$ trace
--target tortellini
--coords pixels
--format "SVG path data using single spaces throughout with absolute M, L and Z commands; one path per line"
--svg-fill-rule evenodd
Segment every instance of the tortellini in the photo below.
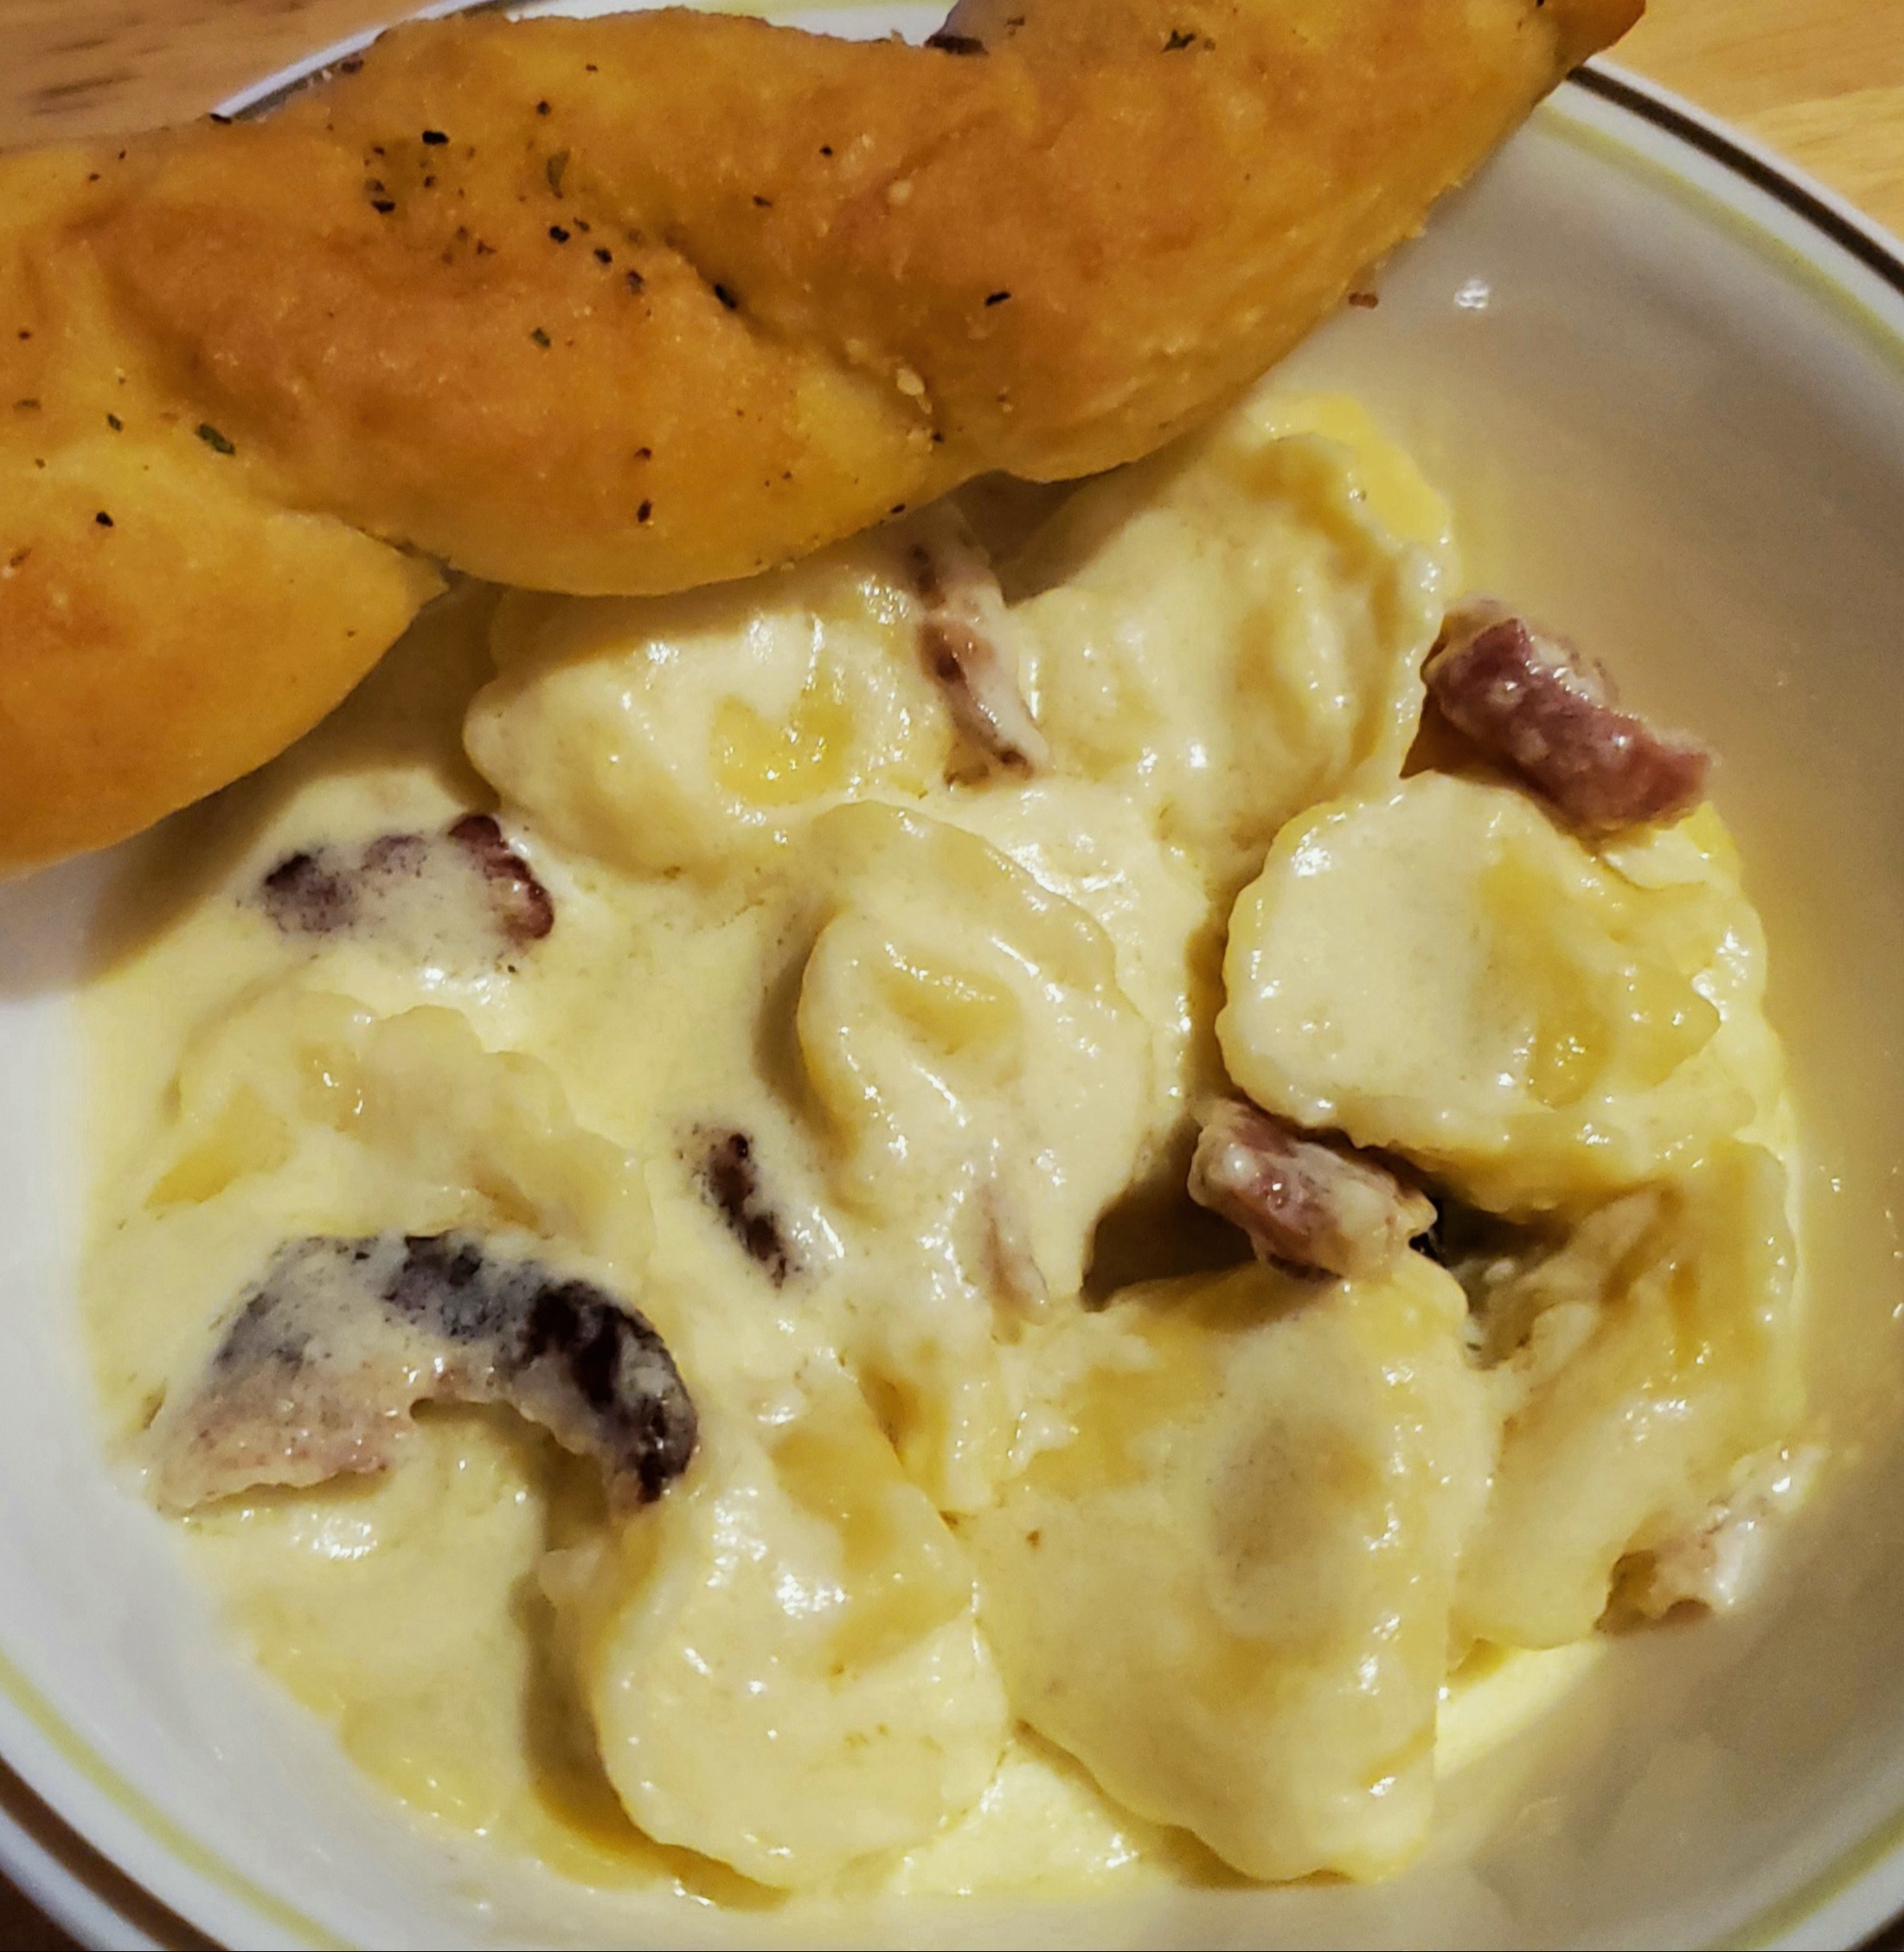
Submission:
M 1500 1464 L 1487 1512 L 1464 1561 L 1458 1614 L 1465 1634 L 1515 1646 L 1555 1646 L 1590 1633 L 1606 1607 L 1616 1562 L 1691 1529 L 1727 1488 L 1735 1464 L 1785 1436 L 1801 1405 L 1797 1314 L 1793 1305 L 1794 1247 L 1785 1213 L 1786 1174 L 1776 1158 L 1759 1147 L 1728 1140 L 1682 1177 L 1627 1194 L 1582 1221 L 1557 1251 L 1482 1287 L 1480 1311 L 1501 1364 L 1492 1372 L 1508 1413 Z
M 818 809 L 877 791 L 914 800 L 942 782 L 956 740 L 946 702 L 917 654 L 915 614 L 903 592 L 901 544 L 878 531 L 781 573 L 662 599 L 569 599 L 513 593 L 504 601 L 492 635 L 500 674 L 475 699 L 464 722 L 465 745 L 479 770 L 553 840 L 642 872 L 717 874 L 772 857 Z
M 1161 841 L 1142 812 L 1118 789 L 1093 781 L 1055 778 L 1033 781 L 1012 792 L 974 793 L 934 810 L 941 817 L 990 842 L 1047 890 L 1076 905 L 1102 928 L 1114 947 L 1118 986 L 1148 1023 L 1153 1039 L 1153 1124 L 1165 1128 L 1199 1089 L 1211 1089 L 1220 1070 L 1209 1030 L 1220 983 L 1220 918 L 1184 852 Z
M 1259 1103 L 1310 1127 L 1342 1128 L 1359 1144 L 1393 1148 L 1480 1205 L 1510 1213 L 1582 1204 L 1696 1159 L 1720 1138 L 1745 1128 L 1777 1091 L 1776 1051 L 1760 1014 L 1764 974 L 1760 929 L 1734 878 L 1729 842 L 1710 812 L 1617 857 L 1596 857 L 1509 788 L 1425 772 L 1384 793 L 1326 805 L 1278 834 L 1261 876 L 1239 898 L 1230 928 L 1219 1037 L 1232 1075 Z
M 646 1195 L 638 1165 L 610 1142 L 574 1124 L 558 1080 L 541 1060 L 522 1052 L 485 1053 L 460 1013 L 426 1006 L 383 1019 L 345 996 L 292 987 L 266 993 L 221 1024 L 181 1067 L 177 1153 L 147 1196 L 151 1208 L 204 1201 L 246 1172 L 285 1167 L 295 1141 L 322 1147 L 322 1185 L 332 1226 L 370 1228 L 399 1213 L 444 1227 L 469 1219 L 483 1206 L 496 1219 L 569 1241 L 638 1272 L 650 1232 Z
M 815 875 L 829 891 L 800 981 L 793 1025 L 805 1094 L 813 1104 L 831 1184 L 844 1207 L 914 1249 L 906 1273 L 868 1272 L 878 1290 L 855 1306 L 846 1340 L 909 1469 L 948 1510 L 983 1505 L 1002 1466 L 1015 1410 L 996 1338 L 998 1304 L 1021 1318 L 1079 1290 L 1096 1218 L 1131 1176 L 1153 1117 L 1150 1031 L 1118 985 L 1112 943 L 1090 917 L 970 833 L 883 806 L 837 808 L 815 824 L 809 840 Z
M 994 848 L 959 830 L 884 807 L 865 804 L 836 810 L 816 824 L 809 843 L 834 889 L 800 980 L 796 1024 L 804 1075 L 834 1140 L 835 1185 L 843 1201 L 889 1222 L 930 1219 L 954 1205 L 986 1213 L 995 1252 L 1023 1257 L 1029 1299 L 1077 1291 L 1092 1224 L 1130 1175 L 1149 1104 L 1151 1054 L 1146 1027 L 1118 985 L 1112 942 L 1084 910 L 1050 893 Z
M 544 1586 L 568 1621 L 572 1657 L 610 1777 L 633 1820 L 657 1841 L 691 1847 L 771 1886 L 825 1885 L 859 1860 L 914 1845 L 978 1800 L 998 1765 L 1009 1727 L 1004 1692 L 974 1618 L 972 1576 L 962 1550 L 926 1497 L 908 1483 L 858 1395 L 842 1379 L 800 1416 L 758 1434 L 732 1420 L 711 1431 L 695 1477 L 617 1537 L 557 1556 L 545 1568 Z
M 997 1509 L 967 1523 L 982 1584 L 982 1616 L 1019 1715 L 1083 1761 L 1112 1796 L 1144 1816 L 1192 1829 L 1227 1861 L 1254 1877 L 1284 1879 L 1326 1870 L 1368 1877 L 1396 1868 L 1420 1846 L 1429 1818 L 1434 1731 L 1458 1551 L 1485 1489 L 1493 1436 L 1482 1384 L 1461 1357 L 1462 1294 L 1447 1274 L 1411 1254 L 1386 1279 L 1323 1284 L 1258 1267 L 1128 1290 L 1101 1314 L 1076 1320 L 1047 1353 L 1058 1440 L 1037 1453 Z
M 525 1424 L 464 1411 L 420 1424 L 403 1468 L 381 1480 L 348 1479 L 313 1492 L 229 1500 L 194 1520 L 192 1544 L 215 1566 L 257 1658 L 314 1711 L 334 1718 L 344 1752 L 412 1805 L 464 1828 L 525 1830 L 553 1866 L 584 1877 L 614 1872 L 617 1852 L 634 1840 L 602 1776 L 585 1723 L 572 1735 L 565 1716 L 549 1739 L 531 1745 L 521 1739 L 526 1705 L 547 1695 L 545 1635 L 533 1580 L 547 1546 L 547 1503 L 554 1492 L 547 1452 Z
M 1194 851 L 1217 886 L 1234 889 L 1282 822 L 1322 796 L 1343 792 L 1358 776 L 1398 772 L 1420 707 L 1420 666 L 1437 632 L 1452 569 L 1446 511 L 1401 456 L 1379 440 L 1351 403 L 1329 400 L 1301 413 L 1272 397 L 1229 415 L 1202 434 L 1080 490 L 1002 572 L 1023 640 L 1027 693 L 1060 767 L 1115 782 L 1154 812 L 1165 838 Z

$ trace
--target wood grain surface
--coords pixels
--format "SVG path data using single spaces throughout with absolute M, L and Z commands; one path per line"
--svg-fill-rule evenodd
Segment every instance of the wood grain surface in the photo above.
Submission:
M 1904 234 L 1904 0 L 1651 0 L 1650 13 L 1615 57 L 1760 137 L 1890 228 Z M 402 0 L 0 0 L 0 148 L 144 128 L 199 114 L 248 82 L 315 49 L 414 10 Z M 0 1881 L 0 1952 L 71 1944 L 20 1895 Z M 1873 1944 L 1904 1952 L 1904 1932 L 1894 1927 Z

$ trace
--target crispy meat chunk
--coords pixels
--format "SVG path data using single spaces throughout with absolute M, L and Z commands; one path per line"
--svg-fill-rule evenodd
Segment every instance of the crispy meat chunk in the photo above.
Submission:
M 355 925 L 361 907 L 359 881 L 362 862 L 353 864 L 339 857 L 338 850 L 324 846 L 314 850 L 300 850 L 282 859 L 262 879 L 257 899 L 268 916 L 287 934 L 324 935 L 346 933 Z
M 359 1238 L 312 1237 L 286 1245 L 244 1298 L 196 1386 L 166 1403 L 152 1427 L 154 1484 L 160 1503 L 179 1511 L 257 1486 L 310 1487 L 340 1474 L 379 1472 L 398 1459 L 414 1431 L 410 1412 L 419 1402 L 506 1404 L 550 1432 L 564 1448 L 600 1464 L 613 1505 L 623 1509 L 654 1500 L 689 1464 L 698 1434 L 695 1407 L 662 1339 L 642 1315 L 598 1286 L 496 1252 L 476 1235 L 406 1236 L 393 1233 Z
M 942 688 L 957 727 L 989 765 L 1023 776 L 1048 767 L 1049 749 L 1019 689 L 1010 621 L 989 557 L 964 517 L 942 505 L 922 520 L 910 553 L 915 593 L 921 605 L 920 650 L 926 670 Z
M 380 936 L 423 961 L 445 955 L 456 961 L 480 962 L 546 938 L 554 925 L 553 900 L 522 857 L 510 848 L 493 816 L 474 813 L 460 817 L 443 836 L 401 832 L 380 836 L 359 850 L 326 844 L 290 855 L 264 876 L 257 899 L 266 914 L 287 934 L 322 937 L 354 933 Z
M 1435 1208 L 1424 1195 L 1405 1185 L 1379 1162 L 1340 1142 L 1325 1142 L 1247 1102 L 1226 1100 L 1205 1114 L 1187 1182 L 1191 1198 L 1244 1229 L 1262 1261 L 1349 1278 L 1377 1274 L 1436 1222 Z
M 449 828 L 448 839 L 456 844 L 484 876 L 498 925 L 510 942 L 521 946 L 545 938 L 553 929 L 554 913 L 553 899 L 523 858 L 509 846 L 493 816 L 473 812 L 460 818 Z
M 1606 833 L 1679 817 L 1703 798 L 1712 758 L 1707 747 L 1687 736 L 1656 731 L 1641 718 L 1618 709 L 1610 678 L 1564 639 L 1548 634 L 1493 599 L 1473 597 L 1452 609 L 1424 672 L 1428 690 L 1444 716 L 1486 753 L 1539 793 L 1568 824 L 1589 835 Z
M 784 1233 L 777 1213 L 764 1192 L 753 1140 L 738 1128 L 707 1130 L 698 1135 L 700 1152 L 697 1178 L 704 1197 L 722 1217 L 737 1242 L 778 1288 L 798 1266 L 797 1254 Z

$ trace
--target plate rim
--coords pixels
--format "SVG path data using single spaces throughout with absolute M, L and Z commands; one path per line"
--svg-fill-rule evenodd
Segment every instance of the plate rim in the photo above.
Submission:
M 107 1764 L 0 1651 L 0 1871 L 82 1946 L 146 1947 L 192 1942 L 198 1934 L 222 1934 L 225 1943 L 335 1948 L 342 1942 L 184 1829 Z M 1696 199 L 1706 222 L 1725 216 L 1775 269 L 1790 274 L 1774 245 L 1794 253 L 1818 291 L 1853 308 L 1904 370 L 1904 240 L 1774 149 L 1659 83 L 1618 63 L 1596 58 L 1571 73 L 1549 101 L 1578 132 L 1591 129 L 1626 167 Z M 1723 1949 L 1853 1945 L 1904 1909 L 1904 1805 L 1833 1852 L 1826 1864 L 1710 1942 Z M 378 38 L 383 27 L 344 37 L 228 96 L 213 112 L 227 118 L 261 112 Z M 414 20 L 470 11 L 568 11 L 561 0 L 435 0 L 405 17 Z M 847 12 L 880 5 L 880 0 L 744 0 L 739 10 L 765 15 Z M 1884 310 L 1870 308 L 1843 274 L 1846 258 L 1885 288 Z M 1717 188 L 1686 170 L 1674 144 L 1721 172 Z M 1797 225 L 1795 237 L 1767 223 L 1753 198 L 1768 199 Z M 636 10 L 666 0 L 598 1 L 589 10 Z M 1569 107 L 1578 95 L 1602 106 L 1590 123 Z M 1636 144 L 1633 124 L 1656 139 Z

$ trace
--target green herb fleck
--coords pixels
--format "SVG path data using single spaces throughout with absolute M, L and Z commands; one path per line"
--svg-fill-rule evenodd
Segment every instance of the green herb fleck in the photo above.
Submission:
M 529 336 L 535 343 L 544 349 L 550 347 L 552 342 L 548 334 L 541 327 L 538 326 L 531 330 Z
M 208 423 L 201 423 L 196 431 L 197 436 L 215 452 L 223 456 L 233 456 L 236 451 L 233 443 L 215 427 Z
M 106 416 L 107 424 L 115 432 L 123 431 L 123 421 L 115 414 L 108 412 Z

